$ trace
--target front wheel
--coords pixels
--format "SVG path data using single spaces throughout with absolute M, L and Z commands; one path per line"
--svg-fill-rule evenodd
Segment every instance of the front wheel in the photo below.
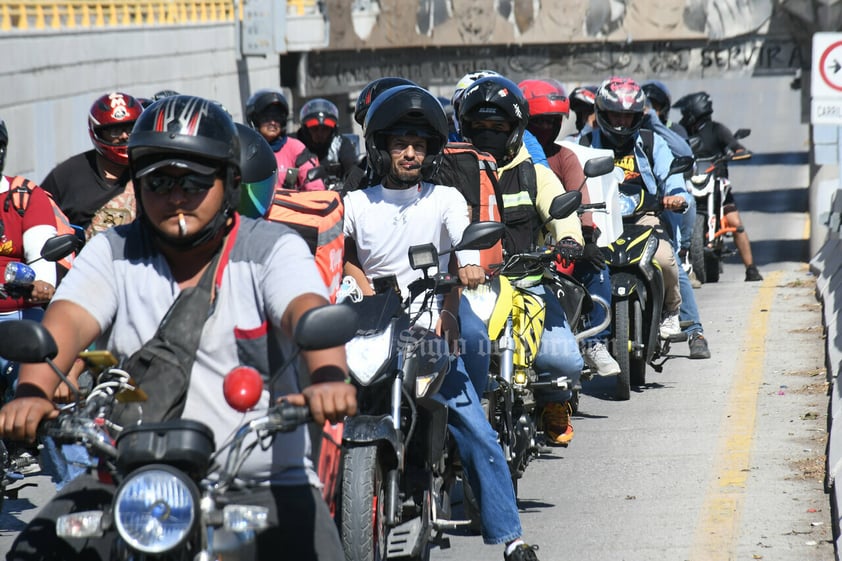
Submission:
M 379 461 L 378 448 L 370 445 L 349 448 L 346 452 L 343 465 L 340 533 L 346 561 L 382 561 L 386 559 L 386 531 L 384 523 L 385 477 Z
M 631 345 L 629 300 L 617 300 L 614 306 L 614 315 L 612 322 L 614 332 L 613 343 L 613 355 L 620 367 L 620 372 L 617 377 L 615 395 L 616 400 L 630 400 L 630 380 L 631 362 L 630 349 Z

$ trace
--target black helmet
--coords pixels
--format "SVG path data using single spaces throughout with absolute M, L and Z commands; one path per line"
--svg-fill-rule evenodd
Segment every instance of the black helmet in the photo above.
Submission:
M 8 131 L 4 120 L 0 119 L 0 174 L 4 170 L 5 158 L 7 150 L 8 140 L 9 140 Z
M 165 89 L 157 92 L 151 98 L 153 102 L 168 97 L 179 95 L 181 95 L 178 91 Z
M 641 84 L 641 87 L 650 103 L 659 106 L 659 114 L 662 113 L 666 114 L 669 110 L 671 106 L 671 96 L 669 90 L 662 82 L 655 80 L 649 80 Z
M 261 89 L 256 92 L 247 100 L 246 107 L 246 120 L 252 127 L 257 128 L 256 116 L 272 105 L 278 105 L 282 112 L 284 126 L 289 115 L 289 104 L 283 93 L 277 89 Z
M 688 129 L 703 121 L 713 113 L 712 101 L 708 93 L 702 91 L 690 94 L 684 96 L 675 103 L 675 107 L 681 110 L 682 116 L 680 124 Z
M 502 161 L 497 163 L 503 164 L 513 159 L 522 146 L 524 132 L 528 123 L 529 113 L 528 104 L 520 88 L 512 81 L 502 76 L 487 76 L 476 81 L 468 87 L 463 94 L 457 109 L 457 115 L 462 136 L 471 143 L 472 128 L 471 122 L 482 120 L 503 120 L 509 122 L 513 128 L 506 142 L 505 153 Z
M 355 121 L 361 126 L 363 126 L 369 108 L 376 98 L 386 90 L 396 86 L 407 85 L 418 85 L 408 79 L 397 77 L 383 77 L 372 81 L 367 84 L 360 93 L 356 101 L 354 117 Z
M 206 174 L 216 171 L 223 174 L 225 195 L 221 212 L 205 229 L 184 239 L 165 237 L 155 230 L 159 237 L 171 245 L 179 247 L 188 247 L 199 245 L 217 233 L 239 204 L 240 148 L 236 126 L 226 111 L 218 103 L 194 96 L 178 95 L 163 98 L 144 110 L 136 121 L 128 143 L 129 164 L 133 181 L 136 186 L 142 177 L 162 167 L 175 166 Z M 136 193 L 138 205 L 142 206 L 143 189 L 137 188 Z
M 595 107 L 596 121 L 601 133 L 612 143 L 617 146 L 622 146 L 632 138 L 639 130 L 643 122 L 645 107 L 645 95 L 639 85 L 632 78 L 618 77 L 611 77 L 603 82 L 595 95 Z M 606 112 L 631 114 L 633 118 L 629 126 L 616 126 L 609 121 Z
M 259 132 L 241 123 L 236 123 L 240 139 L 240 162 L 241 170 L 240 199 L 238 209 L 240 214 L 254 218 L 263 217 L 272 203 L 277 183 L 277 162 L 273 151 L 267 142 Z
M 382 177 L 389 174 L 391 158 L 386 148 L 386 136 L 412 135 L 426 138 L 428 142 L 427 151 L 421 170 L 422 179 L 428 180 L 435 174 L 440 164 L 442 151 L 447 141 L 449 127 L 443 108 L 435 96 L 425 89 L 416 85 L 405 85 L 392 88 L 378 97 L 369 107 L 364 123 L 365 139 L 369 165 L 377 176 Z

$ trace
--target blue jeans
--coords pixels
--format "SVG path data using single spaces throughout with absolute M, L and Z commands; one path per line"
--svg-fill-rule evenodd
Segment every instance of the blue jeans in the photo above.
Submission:
M 461 339 L 461 354 L 467 373 L 476 392 L 479 396 L 483 395 L 487 387 L 491 356 L 491 344 L 486 325 L 474 312 L 467 298 L 463 297 L 460 299 L 459 314 L 459 323 Z
M 691 325 L 682 330 L 689 334 L 696 332 L 703 332 L 701 321 L 692 286 L 688 275 L 684 268 L 679 265 L 679 288 L 681 296 L 681 303 L 679 313 L 679 318 L 681 322 L 692 321 Z M 676 251 L 676 259 L 678 259 L 678 255 Z
M 544 286 L 540 284 L 527 290 L 531 293 L 544 299 L 546 308 L 544 330 L 534 366 L 539 381 L 553 380 L 563 376 L 569 379 L 572 387 L 578 387 L 580 383 L 580 378 L 584 363 L 578 344 L 559 301 L 552 294 L 548 294 Z M 572 390 L 542 390 L 536 393 L 536 400 L 539 405 L 563 402 L 572 398 Z
M 591 264 L 583 262 L 576 262 L 573 276 L 585 286 L 590 294 L 602 298 L 610 307 L 612 300 L 612 294 L 609 268 L 607 266 L 600 270 Z M 589 328 L 598 325 L 604 321 L 607 313 L 603 307 L 595 303 L 592 310 L 585 316 L 585 327 Z M 586 340 L 589 343 L 602 342 L 607 344 L 611 331 L 610 323 L 609 326 L 601 332 Z
M 497 434 L 488 422 L 476 391 L 466 371 L 463 359 L 459 357 L 451 361 L 450 371 L 446 376 L 437 398 L 448 407 L 448 425 L 458 448 L 465 475 L 477 499 L 480 511 L 483 539 L 486 544 L 506 543 L 520 537 L 522 533 L 517 505 L 509 469 L 497 439 Z

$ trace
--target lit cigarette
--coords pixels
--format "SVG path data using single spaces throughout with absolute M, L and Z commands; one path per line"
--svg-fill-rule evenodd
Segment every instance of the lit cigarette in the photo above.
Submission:
M 178 216 L 178 221 L 180 236 L 183 237 L 187 235 L 187 227 L 185 219 L 183 213 L 179 213 Z

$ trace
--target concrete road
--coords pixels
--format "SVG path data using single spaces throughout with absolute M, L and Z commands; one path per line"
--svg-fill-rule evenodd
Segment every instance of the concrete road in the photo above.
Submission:
M 729 258 L 720 282 L 695 291 L 713 358 L 691 362 L 686 344 L 676 344 L 661 374 L 649 369 L 646 386 L 636 388 L 628 402 L 613 401 L 614 378 L 596 379 L 586 383 L 574 423 L 576 435 L 569 448 L 556 448 L 531 465 L 520 485 L 520 507 L 526 540 L 539 545 L 541 561 L 714 561 L 763 559 L 773 561 L 825 561 L 833 558 L 828 497 L 823 490 L 827 398 L 820 310 L 813 293 L 814 283 L 806 268 L 806 177 L 803 168 L 741 166 L 732 168 L 732 178 L 739 189 L 738 200 L 765 281 L 758 283 L 743 283 L 743 268 L 736 257 Z M 7 550 L 14 536 L 53 492 L 46 477 L 29 477 L 17 500 L 8 500 L 0 521 L 0 552 Z M 449 534 L 451 548 L 432 551 L 434 560 L 484 561 L 502 558 L 502 546 L 484 546 L 478 536 Z

